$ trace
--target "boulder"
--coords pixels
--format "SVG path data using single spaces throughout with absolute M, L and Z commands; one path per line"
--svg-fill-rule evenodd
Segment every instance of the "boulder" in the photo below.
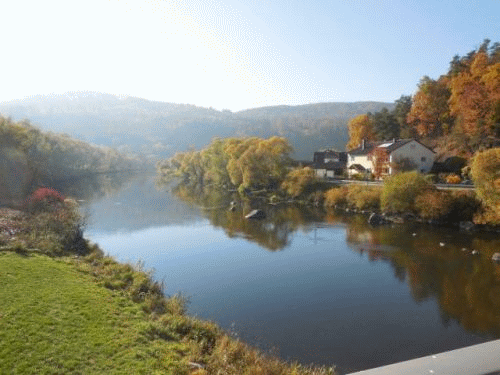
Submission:
M 462 230 L 471 231 L 475 229 L 475 225 L 473 222 L 469 221 L 461 221 L 459 224 L 459 228 Z
M 254 210 L 253 210 L 244 217 L 247 219 L 264 219 L 266 216 L 265 212 L 261 210 L 257 209 L 256 209 Z
M 496 252 L 498 253 L 494 253 L 492 257 L 492 260 L 497 263 L 500 263 L 500 253 Z
M 369 218 L 368 221 L 369 224 L 374 226 L 388 224 L 389 222 L 388 220 L 381 215 L 376 213 L 372 213 Z

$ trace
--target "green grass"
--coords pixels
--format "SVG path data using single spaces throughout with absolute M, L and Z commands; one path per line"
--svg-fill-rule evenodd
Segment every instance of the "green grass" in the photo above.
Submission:
M 288 363 L 266 355 L 227 335 L 215 324 L 186 316 L 186 299 L 182 296 L 164 296 L 162 284 L 154 280 L 151 273 L 145 271 L 141 265 L 122 264 L 104 255 L 102 250 L 83 239 L 79 230 L 80 219 L 74 203 L 70 202 L 57 209 L 30 214 L 0 209 L 0 224 L 10 229 L 0 233 L 0 374 L 137 374 L 210 375 L 330 375 L 335 373 L 334 368 L 314 368 Z
M 124 374 L 185 373 L 188 367 L 187 362 L 181 355 L 187 348 L 186 344 L 178 341 L 152 338 L 143 309 L 128 298 L 93 282 L 90 276 L 76 270 L 74 266 L 62 260 L 39 255 L 25 256 L 9 252 L 0 252 L 0 373 L 23 374 Z

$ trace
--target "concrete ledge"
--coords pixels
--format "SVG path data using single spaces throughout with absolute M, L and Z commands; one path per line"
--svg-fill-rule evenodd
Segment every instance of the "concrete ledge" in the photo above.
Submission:
M 494 374 L 500 370 L 500 340 L 493 341 L 433 355 L 380 367 L 353 373 L 352 375 L 410 375 L 427 375 L 431 374 L 440 375 L 477 375 Z

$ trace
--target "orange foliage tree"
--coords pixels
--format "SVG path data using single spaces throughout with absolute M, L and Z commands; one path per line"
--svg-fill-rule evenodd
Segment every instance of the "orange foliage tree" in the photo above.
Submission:
M 426 76 L 421 81 L 417 92 L 413 98 L 412 106 L 408 114 L 407 119 L 409 126 L 415 129 L 418 136 L 423 137 L 440 135 L 448 132 L 452 121 L 448 107 L 448 100 L 450 96 L 450 92 L 447 86 L 447 78 L 443 77 L 438 80 L 433 80 Z

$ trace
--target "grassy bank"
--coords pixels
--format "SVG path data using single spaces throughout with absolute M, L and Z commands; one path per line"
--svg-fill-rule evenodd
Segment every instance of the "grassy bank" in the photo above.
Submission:
M 55 201 L 29 213 L 4 210 L 0 213 L 0 307 L 0 373 L 25 374 L 208 374 L 307 374 L 312 375 L 335 374 L 333 369 L 304 367 L 297 364 L 291 364 L 266 355 L 227 335 L 213 323 L 195 319 L 186 315 L 186 300 L 181 296 L 165 296 L 161 284 L 153 280 L 152 275 L 137 265 L 122 264 L 107 256 L 95 245 L 91 245 L 80 237 L 79 219 L 73 201 Z
M 124 296 L 113 292 L 97 284 L 90 275 L 80 272 L 69 259 L 56 259 L 40 255 L 22 255 L 11 252 L 2 252 L 0 256 L 0 298 L 2 302 L 0 311 L 0 372 L 18 374 L 39 374 L 100 373 L 104 374 L 139 373 L 177 373 L 188 365 L 180 353 L 186 350 L 186 345 L 178 341 L 151 339 L 148 324 L 140 305 L 135 304 Z

